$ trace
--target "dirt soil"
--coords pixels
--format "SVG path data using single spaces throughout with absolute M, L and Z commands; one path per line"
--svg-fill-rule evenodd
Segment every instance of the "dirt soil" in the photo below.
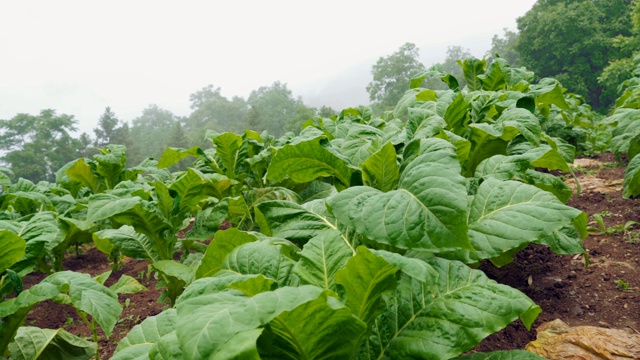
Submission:
M 640 221 L 640 199 L 626 200 L 621 197 L 622 182 L 624 167 L 615 167 L 613 158 L 609 153 L 594 159 L 579 159 L 576 173 L 583 188 L 580 196 L 575 195 L 568 204 L 589 213 L 590 226 L 598 227 L 593 221 L 592 214 L 602 214 L 606 227 L 604 231 L 594 231 L 584 242 L 591 264 L 585 268 L 583 256 L 562 256 L 554 254 L 545 246 L 531 246 L 517 254 L 516 261 L 502 268 L 496 268 L 489 264 L 482 264 L 481 269 L 498 282 L 509 285 L 525 293 L 542 308 L 542 312 L 530 332 L 518 320 L 500 332 L 490 336 L 477 346 L 474 351 L 485 351 L 521 349 L 529 342 L 535 339 L 535 329 L 542 323 L 559 318 L 572 326 L 591 325 L 609 328 L 629 329 L 637 333 L 640 329 L 640 226 L 623 227 L 629 221 Z M 149 316 L 157 315 L 167 305 L 156 302 L 162 291 L 154 289 L 157 282 L 149 272 L 147 262 L 128 259 L 121 270 L 112 274 L 106 284 L 108 286 L 117 281 L 122 274 L 127 274 L 139 280 L 149 290 L 136 294 L 119 296 L 122 304 L 127 304 L 111 337 L 107 340 L 101 330 L 99 346 L 102 359 L 107 359 L 111 357 L 119 341 L 131 328 Z M 90 339 L 91 333 L 72 307 L 47 301 L 36 305 L 27 317 L 26 324 L 46 328 L 62 328 L 74 334 Z M 111 269 L 105 255 L 91 247 L 78 257 L 71 257 L 64 262 L 64 269 L 97 275 Z M 45 275 L 32 273 L 25 278 L 25 288 L 42 280 Z M 567 183 L 576 183 L 568 176 Z

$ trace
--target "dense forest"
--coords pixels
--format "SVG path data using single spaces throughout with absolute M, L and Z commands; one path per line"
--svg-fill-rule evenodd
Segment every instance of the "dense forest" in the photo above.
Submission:
M 284 82 L 275 82 L 251 92 L 248 98 L 223 96 L 219 87 L 209 85 L 190 94 L 191 114 L 183 118 L 156 105 L 149 105 L 134 119 L 119 119 L 116 109 L 106 107 L 92 134 L 83 133 L 76 137 L 78 120 L 71 114 L 60 114 L 54 109 L 44 109 L 38 114 L 18 114 L 10 119 L 0 120 L 0 169 L 16 178 L 22 177 L 32 181 L 55 180 L 55 171 L 73 159 L 95 155 L 107 144 L 121 144 L 126 146 L 129 165 L 138 164 L 147 158 L 158 158 L 166 147 L 212 146 L 204 136 L 207 131 L 240 133 L 246 129 L 265 131 L 276 138 L 288 133 L 298 133 L 303 123 L 310 118 L 335 116 L 340 112 L 327 106 L 316 108 L 307 106 L 300 97 L 296 98 Z M 523 16 L 517 20 L 518 31 L 504 29 L 504 33 L 495 35 L 485 57 L 489 61 L 497 56 L 505 58 L 512 66 L 522 66 L 534 72 L 538 80 L 547 77 L 557 78 L 567 90 L 580 96 L 581 100 L 603 115 L 610 111 L 624 81 L 632 76 L 634 67 L 633 57 L 640 42 L 640 16 L 633 0 L 540 0 Z M 378 60 L 371 69 L 372 78 L 366 89 L 370 97 L 370 107 L 375 115 L 381 115 L 395 106 L 409 88 L 410 78 L 427 70 L 432 75 L 425 78 L 425 87 L 445 89 L 447 85 L 434 75 L 446 72 L 458 79 L 460 88 L 467 86 L 460 62 L 473 57 L 468 49 L 451 45 L 443 61 L 428 68 L 419 61 L 419 49 L 413 43 L 406 43 L 395 52 Z

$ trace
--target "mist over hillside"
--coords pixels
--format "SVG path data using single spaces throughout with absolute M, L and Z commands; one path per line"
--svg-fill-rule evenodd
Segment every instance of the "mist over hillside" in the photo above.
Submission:
M 338 111 L 346 108 L 369 104 L 370 102 L 366 87 L 372 79 L 371 69 L 380 57 L 388 56 L 391 54 L 381 54 L 377 57 L 347 68 L 329 78 L 311 84 L 299 85 L 292 84 L 293 92 L 302 97 L 304 103 L 309 106 L 315 107 L 328 106 Z M 458 44 L 445 44 L 429 45 L 425 44 L 419 45 L 422 63 L 427 67 L 445 61 L 448 46 L 458 45 L 468 49 L 475 56 L 481 59 L 491 46 L 491 35 L 480 34 L 464 39 Z

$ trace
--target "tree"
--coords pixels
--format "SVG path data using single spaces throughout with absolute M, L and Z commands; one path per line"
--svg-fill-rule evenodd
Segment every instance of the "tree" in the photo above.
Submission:
M 506 60 L 513 67 L 521 67 L 521 62 L 520 55 L 515 47 L 518 41 L 518 33 L 510 30 L 508 28 L 504 28 L 502 37 L 496 34 L 492 39 L 492 47 L 485 55 L 489 64 L 492 61 L 496 55 Z
M 305 106 L 300 97 L 294 98 L 291 91 L 288 89 L 286 84 L 276 81 L 270 86 L 264 86 L 251 92 L 247 102 L 251 109 L 247 117 L 246 124 L 251 125 L 253 130 L 258 131 L 266 130 L 272 135 L 278 137 L 289 131 L 298 132 L 305 121 L 315 115 L 315 109 Z
M 522 17 L 518 19 L 519 38 L 515 47 L 516 51 L 520 54 L 523 65 L 534 72 L 540 77 L 555 77 L 570 90 L 586 97 L 594 108 L 602 111 L 611 105 L 615 98 L 615 89 L 605 87 L 596 80 L 610 61 L 626 57 L 631 55 L 614 46 L 612 39 L 618 35 L 627 36 L 631 35 L 632 27 L 630 12 L 631 0 L 540 0 Z
M 127 147 L 131 145 L 132 141 L 130 137 L 130 132 L 128 124 L 126 123 L 121 124 L 120 120 L 116 118 L 115 114 L 110 107 L 106 107 L 98 122 L 98 127 L 94 129 L 95 138 L 94 145 L 98 148 L 103 148 L 110 144 L 119 144 L 127 146 Z
M 328 118 L 330 117 L 338 114 L 338 112 L 334 109 L 329 106 L 323 105 L 317 111 L 316 115 L 324 118 Z
M 452 75 L 456 78 L 459 83 L 460 88 L 464 88 L 466 85 L 466 80 L 465 80 L 462 68 L 457 61 L 463 61 L 473 57 L 468 48 L 466 49 L 459 46 L 448 46 L 445 61 L 443 62 L 442 67 L 443 71 Z
M 425 69 L 423 64 L 419 60 L 419 49 L 412 43 L 405 43 L 394 53 L 386 57 L 380 57 L 377 62 L 373 65 L 371 72 L 373 79 L 366 87 L 374 111 L 379 112 L 393 108 L 409 88 L 410 80 L 413 76 Z
M 181 119 L 169 111 L 161 108 L 156 105 L 151 105 L 143 110 L 142 115 L 133 120 L 131 130 L 131 136 L 135 141 L 131 148 L 127 147 L 128 151 L 127 155 L 128 161 L 132 165 L 136 165 L 147 157 L 158 159 L 169 145 L 172 136 L 172 132 L 175 128 L 175 123 L 180 121 Z
M 631 19 L 632 17 L 633 30 L 631 36 L 618 35 L 613 40 L 613 46 L 619 49 L 624 53 L 630 53 L 631 55 L 627 57 L 611 61 L 597 80 L 606 88 L 615 88 L 619 90 L 622 83 L 634 76 L 637 65 L 637 60 L 636 56 L 640 53 L 640 21 L 640 0 L 634 0 L 631 8 L 632 12 Z
M 249 107 L 245 100 L 240 97 L 234 97 L 230 100 L 221 95 L 221 89 L 208 85 L 190 96 L 191 106 L 193 110 L 189 117 L 185 120 L 184 129 L 191 143 L 204 146 L 206 142 L 203 135 L 208 130 L 214 130 L 220 132 L 228 131 L 238 133 L 244 130 L 245 121 Z
M 75 126 L 77 122 L 72 115 L 57 115 L 54 110 L 48 109 L 41 111 L 39 115 L 19 114 L 9 120 L 0 120 L 0 151 L 5 152 L 4 156 L 0 158 L 0 163 L 8 166 L 13 172 L 17 178 L 21 177 L 36 182 L 43 180 L 54 181 L 56 171 L 68 162 L 80 157 L 83 146 L 81 141 L 72 137 L 69 133 L 77 130 Z

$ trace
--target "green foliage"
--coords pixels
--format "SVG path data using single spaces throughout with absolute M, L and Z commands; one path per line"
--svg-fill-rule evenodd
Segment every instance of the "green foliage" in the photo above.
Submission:
M 491 61 L 496 57 L 504 58 L 512 67 L 519 67 L 521 63 L 520 55 L 516 49 L 516 46 L 518 42 L 518 33 L 510 30 L 508 28 L 504 28 L 502 38 L 498 35 L 493 35 L 491 49 L 488 50 L 485 55 L 488 60 Z
M 612 61 L 630 56 L 630 52 L 614 46 L 612 39 L 617 35 L 630 36 L 632 29 L 630 9 L 631 0 L 615 0 L 581 1 L 539 1 L 522 17 L 518 19 L 519 38 L 515 48 L 521 56 L 522 64 L 536 73 L 539 77 L 555 77 L 572 91 L 585 97 L 598 111 L 605 111 L 613 104 L 617 85 L 604 87 L 598 80 L 604 69 Z
M 4 154 L 0 159 L 1 163 L 8 166 L 17 178 L 24 178 L 36 182 L 42 180 L 54 181 L 54 171 L 73 159 L 77 158 L 80 154 L 82 143 L 78 140 L 73 138 L 70 133 L 76 130 L 77 121 L 70 115 L 57 115 L 54 110 L 47 109 L 41 111 L 39 115 L 19 114 L 9 120 L 0 120 L 0 149 Z
M 469 267 L 487 259 L 500 267 L 530 243 L 544 244 L 557 254 L 581 254 L 587 219 L 584 213 L 565 204 L 572 192 L 559 178 L 538 169 L 569 171 L 576 148 L 552 132 L 558 123 L 571 130 L 590 118 L 590 110 L 552 78 L 533 83 L 533 73 L 498 58 L 492 61 L 469 59 L 460 62 L 458 78 L 441 65 L 421 72 L 408 81 L 402 95 L 381 118 L 368 107 L 347 108 L 336 115 L 308 119 L 275 115 L 269 119 L 292 120 L 265 123 L 279 138 L 249 130 L 240 133 L 209 131 L 205 136 L 211 146 L 169 147 L 157 162 L 149 160 L 131 169 L 123 146 L 107 145 L 96 157 L 74 160 L 58 171 L 58 185 L 17 180 L 0 193 L 0 268 L 2 296 L 17 292 L 18 296 L 0 301 L 0 351 L 3 355 L 17 332 L 39 332 L 20 327 L 30 308 L 44 299 L 74 305 L 97 341 L 98 326 L 109 336 L 122 310 L 116 293 L 143 290 L 132 278 L 123 278 L 109 289 L 102 285 L 110 273 L 95 277 L 66 271 L 57 272 L 27 290 L 21 292 L 20 275 L 59 258 L 69 244 L 90 241 L 102 252 L 148 260 L 171 307 L 135 326 L 119 344 L 113 359 L 217 358 L 284 359 L 455 358 L 518 318 L 528 329 L 541 311 L 527 296 Z M 278 112 L 294 102 L 285 86 L 279 83 L 254 93 L 248 102 L 247 120 Z M 191 97 L 203 120 L 226 100 L 210 86 Z M 147 115 L 158 115 L 157 122 L 135 122 L 132 131 L 183 123 L 153 107 Z M 44 348 L 49 340 L 79 352 L 88 348 L 60 334 L 46 333 L 46 340 L 28 346 Z M 516 358 L 521 352 L 474 355 L 468 358 Z M 423 88 L 429 78 L 443 82 L 440 89 Z M 303 125 L 299 135 L 284 132 L 293 126 Z M 185 170 L 166 171 L 179 163 Z
M 63 359 L 86 360 L 93 358 L 97 351 L 97 344 L 89 342 L 70 333 L 62 329 L 53 330 L 49 329 L 42 329 L 35 327 L 20 327 L 14 340 L 9 346 L 12 359 L 20 360 L 43 359 Z
M 256 90 L 252 91 L 247 100 L 250 110 L 247 125 L 247 127 L 259 132 L 265 130 L 269 133 L 277 137 L 281 136 L 287 132 L 297 132 L 300 128 L 303 122 L 315 115 L 315 110 L 305 106 L 300 98 L 294 98 L 291 92 L 286 85 L 276 81 L 270 86 L 263 86 Z
M 406 43 L 399 48 L 395 53 L 386 57 L 380 57 L 371 70 L 374 79 L 368 84 L 366 89 L 368 93 L 374 109 L 385 110 L 392 109 L 402 97 L 407 89 L 411 78 L 417 73 L 424 69 L 424 67 L 418 58 L 419 54 L 415 44 L 410 43 Z

